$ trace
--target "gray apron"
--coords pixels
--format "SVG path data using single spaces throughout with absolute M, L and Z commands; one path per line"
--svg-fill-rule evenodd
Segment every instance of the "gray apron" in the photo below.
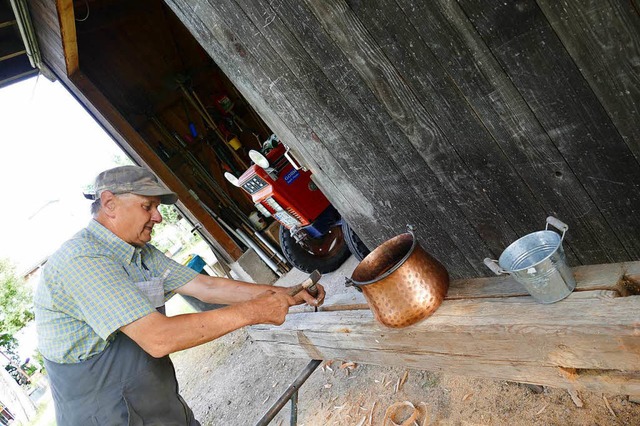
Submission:
M 140 346 L 123 333 L 118 331 L 110 345 L 103 351 L 89 359 L 75 364 L 60 364 L 44 359 L 49 378 L 56 411 L 56 419 L 58 426 L 113 426 L 127 425 L 132 426 L 153 425 L 200 426 L 199 422 L 194 419 L 192 411 L 178 393 L 178 386 L 173 365 L 169 357 L 155 358 L 146 353 Z M 148 282 L 137 284 L 147 294 L 142 285 L 158 288 Z M 162 285 L 161 279 L 152 279 L 158 282 Z

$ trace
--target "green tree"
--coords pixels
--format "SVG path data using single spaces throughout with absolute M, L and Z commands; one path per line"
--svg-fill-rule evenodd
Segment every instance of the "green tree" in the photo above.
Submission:
M 154 226 L 153 235 L 153 244 L 161 251 L 165 252 L 177 244 L 185 244 L 185 239 L 180 230 L 178 223 L 180 219 L 179 211 L 172 205 L 160 205 L 158 209 L 161 214 L 163 219 L 161 223 Z
M 17 346 L 17 341 L 13 335 L 34 319 L 32 296 L 30 288 L 24 284 L 24 280 L 19 277 L 15 274 L 15 268 L 9 260 L 5 259 L 0 259 L 0 349 L 9 354 L 15 356 L 15 350 Z

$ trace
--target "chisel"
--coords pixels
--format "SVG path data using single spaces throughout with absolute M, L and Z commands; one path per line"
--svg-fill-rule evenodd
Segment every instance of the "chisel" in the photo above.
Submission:
M 306 289 L 306 290 L 311 296 L 316 297 L 318 294 L 318 290 L 316 284 L 322 276 L 318 270 L 314 270 L 309 276 L 306 280 L 301 283 L 296 285 L 289 288 L 287 293 L 291 296 L 295 296 L 297 294 L 301 291 Z

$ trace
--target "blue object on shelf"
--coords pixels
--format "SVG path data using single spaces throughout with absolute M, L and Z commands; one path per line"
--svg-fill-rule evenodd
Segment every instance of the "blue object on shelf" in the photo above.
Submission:
M 203 270 L 206 263 L 202 257 L 198 255 L 191 255 L 191 259 L 187 262 L 186 266 L 194 270 L 199 273 Z

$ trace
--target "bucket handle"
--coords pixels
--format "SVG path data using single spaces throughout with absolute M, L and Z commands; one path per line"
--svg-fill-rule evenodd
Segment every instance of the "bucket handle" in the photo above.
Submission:
M 508 274 L 508 272 L 504 269 L 499 266 L 498 261 L 493 259 L 487 258 L 484 259 L 484 264 L 492 271 L 497 275 Z
M 565 234 L 568 229 L 568 225 L 556 218 L 552 216 L 549 216 L 548 218 L 547 216 L 545 230 L 548 230 L 550 225 L 554 226 L 557 229 L 562 232 L 561 241 L 564 239 Z

